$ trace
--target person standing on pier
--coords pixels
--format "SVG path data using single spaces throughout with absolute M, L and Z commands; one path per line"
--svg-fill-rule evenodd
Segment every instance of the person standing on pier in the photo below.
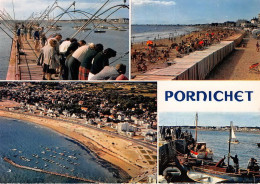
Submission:
M 109 66 L 109 59 L 116 56 L 117 52 L 114 50 L 110 48 L 108 48 L 102 52 L 99 52 L 94 58 L 92 62 L 92 65 L 91 70 L 89 74 L 88 80 L 91 80 L 92 77 L 100 72 L 105 66 Z
M 34 33 L 35 48 L 35 51 L 38 52 L 39 52 L 40 48 L 39 46 L 41 45 L 39 45 L 40 37 L 39 28 L 37 28 Z
M 21 29 L 19 25 L 16 32 L 17 39 L 20 46 L 21 49 L 22 47 L 21 34 Z
M 94 47 L 94 44 L 92 43 L 88 45 L 84 45 L 78 48 L 66 62 L 65 65 L 68 70 L 68 80 L 78 80 L 79 70 L 79 66 L 80 68 L 81 62 L 83 62 L 85 60 L 86 54 L 89 48 L 90 46 L 90 48 Z
M 44 62 L 43 71 L 43 80 L 52 80 L 51 77 L 51 75 L 56 73 L 56 69 L 58 68 L 59 64 L 59 58 L 55 48 L 57 45 L 58 44 L 56 40 L 52 39 L 53 40 L 50 40 L 48 45 L 46 45 L 43 49 Z M 45 79 L 45 75 L 46 73 L 46 77 Z
M 28 29 L 29 39 L 33 38 L 32 37 L 32 33 L 33 29 L 31 24 Z
M 85 58 L 81 64 L 79 70 L 79 74 L 78 79 L 81 80 L 88 80 L 88 76 L 92 66 L 92 61 L 93 59 L 97 54 L 98 53 L 102 51 L 103 51 L 103 45 L 101 44 L 97 44 L 92 48 L 93 47 L 89 47 L 88 52 L 87 50 Z
M 230 156 L 233 160 L 236 174 L 237 173 L 239 173 L 239 160 L 237 155 L 235 155 L 235 157 Z

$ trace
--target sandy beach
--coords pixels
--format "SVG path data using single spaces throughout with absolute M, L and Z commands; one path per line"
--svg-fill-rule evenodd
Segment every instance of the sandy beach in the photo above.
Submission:
M 159 39 L 152 42 L 157 45 L 156 46 L 156 47 L 159 52 L 160 57 L 159 58 L 156 62 L 152 62 L 148 61 L 145 57 L 145 62 L 147 66 L 147 71 L 158 68 L 165 68 L 168 66 L 167 62 L 171 62 L 172 61 L 177 57 L 177 53 L 176 49 L 170 48 L 172 43 L 181 43 L 182 41 L 186 41 L 186 39 L 191 37 L 196 38 L 206 33 L 207 29 L 206 28 L 199 31 L 195 31 L 191 33 L 186 35 L 182 35 L 174 38 L 174 40 L 168 39 Z M 139 53 L 148 53 L 148 47 L 145 41 L 140 43 L 133 43 L 131 52 L 134 53 L 134 52 Z M 131 63 L 131 76 L 132 78 L 137 75 L 144 73 L 143 71 L 138 71 L 137 65 L 138 61 L 132 58 Z M 241 33 L 240 31 L 236 31 L 235 34 L 224 39 L 222 40 L 226 40 L 231 41 L 238 37 Z M 169 56 L 166 62 L 161 53 L 162 50 L 169 50 Z M 222 29 L 217 29 L 220 30 Z
M 211 73 L 207 79 L 212 80 L 260 80 L 260 72 L 253 72 L 249 71 L 249 67 L 253 64 L 259 62 L 260 52 L 256 52 L 256 44 L 257 40 L 253 38 L 254 37 L 248 35 L 248 36 L 243 39 L 242 43 L 244 43 L 246 47 L 238 47 L 217 66 L 215 68 Z
M 152 155 L 156 155 L 156 153 L 133 142 L 122 139 L 123 138 L 116 137 L 107 133 L 92 129 L 76 124 L 61 120 L 48 118 L 32 115 L 13 112 L 4 110 L 5 107 L 14 107 L 20 104 L 10 101 L 4 101 L 0 103 L 0 117 L 12 118 L 22 120 L 28 122 L 34 123 L 48 128 L 76 140 L 87 147 L 92 151 L 99 157 L 105 160 L 118 167 L 124 171 L 133 178 L 147 171 L 151 171 L 152 169 L 156 167 L 156 162 L 150 162 L 146 161 L 145 156 L 142 151 L 143 149 L 152 160 Z M 141 150 L 139 148 L 143 148 Z

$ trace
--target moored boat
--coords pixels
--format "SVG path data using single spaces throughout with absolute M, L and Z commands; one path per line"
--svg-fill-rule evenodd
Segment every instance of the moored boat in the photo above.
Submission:
M 212 150 L 206 147 L 206 143 L 204 142 L 197 142 L 193 150 L 190 150 L 190 153 L 193 158 L 202 159 L 213 159 L 213 154 Z
M 199 172 L 192 171 L 188 171 L 187 174 L 188 177 L 196 182 L 201 183 L 219 183 L 225 181 L 226 181 L 226 179 L 218 177 L 212 175 Z
M 213 151 L 207 147 L 205 142 L 197 142 L 197 136 L 198 132 L 197 134 L 198 118 L 198 113 L 196 113 L 195 120 L 196 124 L 195 137 L 195 146 L 194 144 L 192 149 L 191 147 L 190 153 L 191 157 L 199 159 L 213 159 Z
M 106 31 L 102 30 L 95 30 L 94 33 L 106 33 Z

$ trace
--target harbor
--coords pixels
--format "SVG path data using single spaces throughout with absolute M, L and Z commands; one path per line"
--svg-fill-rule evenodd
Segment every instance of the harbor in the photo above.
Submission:
M 234 123 L 231 122 L 226 132 L 216 131 L 210 131 L 197 130 L 196 126 L 188 127 L 176 126 L 160 126 L 159 155 L 159 183 L 172 182 L 219 183 L 258 183 L 260 179 L 260 174 L 258 161 L 260 159 L 258 154 L 259 150 L 257 143 L 257 137 L 260 136 L 256 133 L 236 132 Z M 199 125 L 199 115 L 194 115 L 195 125 Z
M 30 167 L 24 166 L 17 164 L 8 158 L 6 157 L 4 157 L 4 160 L 10 164 L 16 167 L 20 168 L 34 171 L 48 174 L 59 176 L 66 177 L 68 178 L 77 180 L 82 181 L 89 183 L 96 183 L 97 181 L 90 180 L 86 179 L 73 176 L 72 176 L 65 174 L 61 174 L 57 173 L 44 170 L 36 168 L 32 168 Z

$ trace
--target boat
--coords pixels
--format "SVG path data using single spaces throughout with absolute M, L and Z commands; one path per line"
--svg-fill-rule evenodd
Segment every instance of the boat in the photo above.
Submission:
M 238 138 L 237 140 L 234 132 L 234 128 L 232 124 L 231 126 L 231 139 L 229 140 L 231 144 L 239 144 L 240 142 L 238 140 Z
M 199 159 L 213 159 L 213 153 L 211 149 L 207 148 L 206 143 L 204 142 L 197 142 L 195 145 L 194 149 L 192 150 L 190 150 L 191 157 Z
M 257 143 L 258 147 L 260 147 L 260 143 Z
M 119 28 L 115 27 L 108 27 L 109 30 L 117 30 Z
M 11 169 L 10 169 L 6 172 L 11 172 Z
M 106 26 L 97 26 L 97 28 L 104 29 L 108 29 L 108 27 Z
M 197 142 L 198 138 L 197 137 L 198 133 L 197 135 L 198 118 L 198 113 L 196 113 L 195 120 L 196 124 L 195 137 L 195 144 L 193 148 L 191 148 L 190 153 L 191 157 L 199 159 L 213 159 L 213 151 L 207 147 L 206 143 L 204 142 Z
M 225 181 L 226 181 L 226 179 L 220 178 L 212 175 L 199 172 L 189 171 L 188 170 L 187 175 L 188 177 L 194 181 L 200 183 L 219 183 Z
M 260 172 L 249 172 L 246 170 L 240 169 L 239 175 L 238 173 L 234 173 L 228 172 L 227 171 L 228 166 L 220 167 L 218 167 L 214 165 L 205 165 L 203 166 L 193 166 L 192 169 L 193 171 L 198 173 L 210 175 L 214 177 L 218 177 L 227 180 L 228 182 L 237 183 L 259 183 L 260 181 Z
M 104 30 L 95 30 L 94 33 L 106 33 L 106 31 Z

